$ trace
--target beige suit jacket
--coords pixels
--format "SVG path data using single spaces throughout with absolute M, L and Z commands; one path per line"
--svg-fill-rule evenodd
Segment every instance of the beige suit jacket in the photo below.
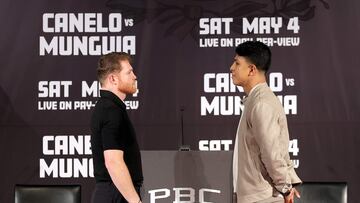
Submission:
M 237 151 L 234 157 L 237 158 L 237 166 L 234 166 L 235 171 L 237 167 L 237 181 L 234 186 L 237 196 L 237 203 L 243 203 L 254 202 L 266 199 L 272 196 L 276 196 L 280 194 L 279 192 L 285 193 L 294 185 L 302 182 L 295 172 L 293 164 L 290 159 L 288 150 L 289 146 L 289 136 L 286 116 L 279 100 L 265 82 L 255 87 L 251 92 L 247 98 L 243 100 L 244 104 L 244 110 L 237 132 Z

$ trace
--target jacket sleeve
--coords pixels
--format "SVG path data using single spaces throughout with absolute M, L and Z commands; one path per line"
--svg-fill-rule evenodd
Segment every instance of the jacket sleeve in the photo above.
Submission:
M 289 143 L 289 139 L 287 131 L 287 125 L 280 125 L 280 119 L 286 119 L 285 114 L 282 118 L 279 112 L 270 104 L 260 102 L 254 106 L 251 112 L 251 129 L 253 132 L 254 137 L 259 147 L 261 161 L 262 161 L 267 171 L 273 182 L 274 187 L 281 193 L 287 193 L 292 187 L 293 181 L 300 181 L 300 180 L 295 173 L 292 162 L 290 160 L 288 149 Z

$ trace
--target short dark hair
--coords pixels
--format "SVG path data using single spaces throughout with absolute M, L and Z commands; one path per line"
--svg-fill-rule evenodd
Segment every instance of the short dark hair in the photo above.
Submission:
M 124 52 L 112 52 L 100 57 L 98 64 L 97 71 L 97 76 L 100 83 L 102 85 L 105 79 L 109 74 L 114 72 L 117 71 L 121 71 L 122 67 L 121 66 L 120 61 L 128 61 L 130 64 L 132 60 L 130 55 Z
M 258 41 L 247 41 L 237 46 L 236 50 L 236 54 L 243 57 L 247 58 L 247 60 L 257 66 L 257 68 L 265 72 L 265 74 L 269 70 L 271 63 L 271 52 L 269 47 L 263 43 Z

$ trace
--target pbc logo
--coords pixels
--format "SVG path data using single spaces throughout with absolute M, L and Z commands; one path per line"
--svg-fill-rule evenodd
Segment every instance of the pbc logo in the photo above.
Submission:
M 199 151 L 229 151 L 232 144 L 232 140 L 200 140 L 199 143 Z
M 171 195 L 170 189 L 164 188 L 152 190 L 147 191 L 150 195 L 150 203 L 156 203 L 156 200 L 166 199 L 173 198 L 173 201 L 166 200 L 169 202 L 176 203 L 195 203 L 196 196 L 196 192 L 195 189 L 188 187 L 185 187 L 181 188 L 173 188 L 174 193 L 174 196 Z M 201 203 L 212 203 L 214 202 L 205 201 L 205 197 L 208 193 L 212 193 L 221 194 L 221 192 L 222 191 L 213 189 L 201 188 L 198 192 L 198 202 Z

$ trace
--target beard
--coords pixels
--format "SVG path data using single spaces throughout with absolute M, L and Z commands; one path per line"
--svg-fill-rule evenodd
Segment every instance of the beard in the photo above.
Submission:
M 118 89 L 119 91 L 124 93 L 127 94 L 132 94 L 136 93 L 137 89 L 137 87 L 136 82 L 132 83 L 127 83 L 126 85 L 126 83 L 119 86 Z

